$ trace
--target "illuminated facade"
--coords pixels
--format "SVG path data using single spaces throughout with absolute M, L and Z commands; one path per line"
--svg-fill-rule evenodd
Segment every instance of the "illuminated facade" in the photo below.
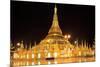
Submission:
M 57 9 L 55 5 L 54 12 L 54 13 L 52 25 L 49 31 L 47 36 L 42 40 L 41 39 L 40 43 L 35 45 L 36 46 L 31 47 L 31 43 L 29 49 L 26 48 L 28 47 L 24 47 L 23 40 L 21 43 L 17 43 L 18 46 L 21 46 L 15 50 L 14 50 L 11 60 L 11 65 L 16 66 L 20 66 L 33 65 L 48 64 L 56 64 L 63 63 L 78 62 L 93 61 L 95 60 L 95 50 L 92 48 L 87 46 L 85 42 L 83 45 L 82 43 L 80 47 L 78 44 L 74 45 L 69 42 L 68 38 L 72 37 L 69 35 L 65 35 L 65 36 L 63 35 L 61 30 L 59 24 L 57 16 Z

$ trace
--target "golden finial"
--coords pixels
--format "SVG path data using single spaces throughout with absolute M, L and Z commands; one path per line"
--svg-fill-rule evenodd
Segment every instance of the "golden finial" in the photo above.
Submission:
M 34 43 L 34 46 L 36 46 L 36 40 Z
M 82 39 L 81 43 L 81 47 L 84 47 L 84 41 Z
M 23 49 L 24 48 L 23 39 L 21 42 L 21 48 Z
M 27 51 L 27 45 L 26 43 L 25 48 Z
M 86 39 L 84 42 L 84 47 L 87 48 Z
M 55 5 L 54 12 L 57 13 L 57 8 L 55 3 Z
M 32 45 L 30 41 L 30 44 L 29 49 L 31 50 L 32 47 L 30 46 Z

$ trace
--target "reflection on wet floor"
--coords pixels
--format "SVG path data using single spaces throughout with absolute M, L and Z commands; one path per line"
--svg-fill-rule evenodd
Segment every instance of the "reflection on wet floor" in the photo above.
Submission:
M 23 60 L 24 59 L 20 60 L 15 60 L 14 58 L 13 62 L 14 60 L 13 66 L 27 66 L 36 65 L 40 65 L 41 64 L 42 65 L 47 64 L 45 65 L 50 64 L 57 64 L 70 63 L 83 62 L 90 62 L 95 61 L 95 57 L 73 57 L 69 58 L 71 57 L 67 58 L 69 57 L 65 58 L 67 57 L 64 57 L 60 58 L 56 58 L 47 60 L 44 58 L 33 59 Z

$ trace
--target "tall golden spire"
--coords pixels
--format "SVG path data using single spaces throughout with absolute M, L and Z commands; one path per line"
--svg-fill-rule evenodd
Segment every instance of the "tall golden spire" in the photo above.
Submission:
M 53 34 L 55 33 L 60 34 L 62 34 L 62 32 L 59 26 L 57 14 L 57 8 L 55 4 L 54 13 L 52 25 L 48 33 L 50 34 L 54 33 Z

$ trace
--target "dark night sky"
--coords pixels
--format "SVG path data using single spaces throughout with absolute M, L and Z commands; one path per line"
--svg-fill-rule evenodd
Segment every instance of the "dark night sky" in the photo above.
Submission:
M 11 41 L 15 43 L 16 42 L 23 40 L 28 43 L 29 41 L 30 43 L 30 41 L 34 43 L 34 41 L 37 41 L 38 42 L 46 36 L 52 23 L 53 14 L 54 4 L 52 3 L 47 3 L 31 2 L 11 1 Z M 94 40 L 95 32 L 95 6 L 81 5 L 62 4 L 57 4 L 58 14 L 59 23 L 60 27 L 62 30 L 63 34 L 71 34 L 71 36 L 72 36 L 70 40 L 72 41 L 78 38 L 80 40 L 86 40 L 90 43 Z

